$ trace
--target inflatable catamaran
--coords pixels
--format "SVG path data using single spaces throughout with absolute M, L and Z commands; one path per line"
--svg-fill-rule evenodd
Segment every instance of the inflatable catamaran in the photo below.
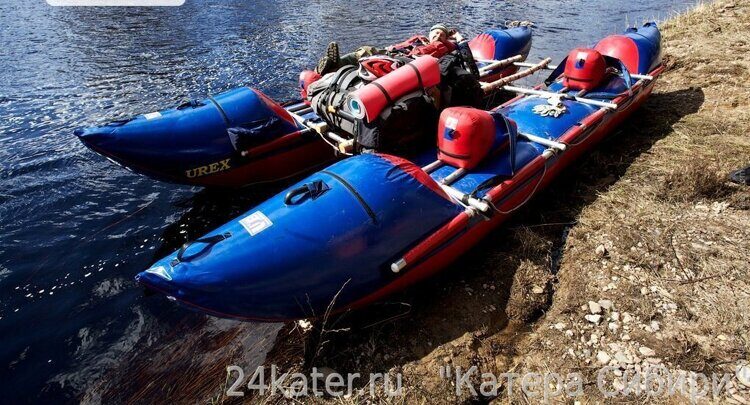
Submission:
M 146 114 L 100 126 L 79 129 L 75 133 L 87 147 L 129 170 L 163 181 L 201 186 L 239 187 L 275 181 L 291 177 L 333 161 L 337 156 L 319 133 L 329 134 L 322 126 L 325 122 L 306 100 L 278 104 L 258 90 L 242 87 L 206 99 L 187 102 L 175 108 Z M 531 27 L 516 27 L 483 32 L 468 43 L 470 54 L 475 58 L 483 81 L 489 82 L 514 73 L 518 67 L 510 63 L 496 63 L 511 58 L 516 62 L 525 59 L 531 47 Z M 413 94 L 401 94 L 389 101 L 394 105 L 406 105 L 407 101 L 414 100 Z M 345 87 L 346 93 L 367 84 L 361 80 L 350 80 Z M 409 121 L 431 120 L 436 126 L 437 116 L 414 118 L 415 114 L 409 114 Z M 371 126 L 387 126 L 398 118 L 382 119 Z M 420 83 L 426 88 L 431 83 Z M 332 85 L 340 87 L 338 80 Z
M 501 85 L 518 96 L 493 110 L 459 107 L 445 109 L 440 115 L 436 146 L 411 161 L 390 154 L 366 153 L 347 158 L 316 173 L 223 226 L 162 259 L 135 277 L 141 284 L 191 308 L 217 316 L 253 320 L 277 321 L 321 316 L 329 309 L 340 311 L 366 305 L 425 278 L 448 265 L 553 180 L 559 171 L 593 146 L 646 100 L 662 70 L 659 31 L 653 22 L 601 40 L 592 48 L 575 49 L 559 66 L 543 65 L 552 72 L 544 87 L 526 88 Z

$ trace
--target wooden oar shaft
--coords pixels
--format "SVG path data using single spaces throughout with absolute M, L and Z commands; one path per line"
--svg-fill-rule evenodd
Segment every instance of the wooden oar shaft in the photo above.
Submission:
M 481 75 L 483 75 L 490 71 L 503 67 L 508 66 L 516 62 L 523 60 L 523 55 L 516 55 L 514 56 L 500 60 L 482 60 L 482 62 L 489 62 L 489 64 L 480 68 L 479 70 Z
M 502 78 L 490 83 L 485 84 L 481 85 L 485 93 L 491 92 L 500 87 L 507 85 L 507 84 L 525 77 L 529 76 L 538 71 L 545 68 L 551 61 L 551 58 L 547 58 L 532 66 L 527 69 L 509 76 Z

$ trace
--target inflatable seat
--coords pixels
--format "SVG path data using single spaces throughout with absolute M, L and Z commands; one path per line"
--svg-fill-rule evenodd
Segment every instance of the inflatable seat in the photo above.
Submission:
M 584 90 L 588 91 L 592 90 L 601 84 L 605 78 L 607 73 L 607 63 L 603 55 L 595 49 L 581 48 L 576 48 L 570 52 L 566 60 L 564 74 L 563 85 L 567 87 L 571 90 Z
M 450 165 L 469 170 L 475 167 L 485 158 L 492 148 L 496 137 L 496 125 L 492 114 L 486 111 L 467 107 L 452 107 L 444 110 L 440 116 L 438 130 L 438 159 Z

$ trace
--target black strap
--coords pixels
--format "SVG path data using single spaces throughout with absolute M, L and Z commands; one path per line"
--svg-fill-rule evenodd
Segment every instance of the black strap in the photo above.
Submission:
M 513 178 L 516 172 L 516 152 L 517 132 L 507 118 L 501 113 L 495 111 L 490 113 L 497 124 L 497 120 L 499 117 L 502 121 L 508 134 L 509 138 L 508 150 L 509 154 L 511 174 L 509 175 L 495 175 L 483 181 L 473 190 L 468 194 L 472 197 L 476 197 L 479 192 L 493 187 L 509 179 Z M 494 153 L 499 153 L 502 151 L 499 150 Z
M 177 107 L 177 110 L 182 110 L 188 108 L 195 108 L 200 107 L 205 105 L 201 100 L 197 100 L 193 99 L 195 100 L 190 100 L 185 102 Z
M 468 41 L 465 40 L 458 43 L 457 46 L 458 52 L 461 57 L 464 66 L 476 79 L 480 79 L 480 73 L 470 47 Z
M 231 232 L 226 232 L 223 234 L 219 234 L 203 238 L 197 239 L 194 241 L 185 243 L 180 249 L 176 257 L 170 265 L 174 266 L 182 262 L 188 262 L 207 253 L 211 246 L 232 236 Z M 202 249 L 194 254 L 184 258 L 185 251 L 191 246 L 197 243 L 203 243 L 207 245 Z
M 464 155 L 456 154 L 444 151 L 444 150 L 439 148 L 440 153 L 453 158 L 465 160 L 469 159 L 472 156 L 468 155 Z
M 359 77 L 358 73 L 356 69 L 352 69 L 352 70 L 348 72 L 348 73 L 341 81 L 340 89 L 347 90 L 350 86 L 354 79 Z
M 377 217 L 375 213 L 359 193 L 344 179 L 338 175 L 334 173 L 327 170 L 322 170 L 321 173 L 324 173 L 332 177 L 338 181 L 347 188 L 350 193 L 356 198 L 367 214 L 372 220 L 373 224 L 378 225 Z
M 228 127 L 232 126 L 232 124 L 228 116 L 220 104 L 211 96 L 207 98 L 216 106 L 222 117 L 224 121 L 226 126 Z
M 565 57 L 550 74 L 546 80 L 544 82 L 547 87 L 551 84 L 564 72 L 566 63 L 567 63 L 568 57 Z
M 354 66 L 348 65 L 339 69 L 334 76 L 329 84 L 328 88 L 337 92 L 340 87 L 339 82 L 344 74 L 352 70 L 356 69 Z
M 383 86 L 376 82 L 371 82 L 371 84 L 378 88 L 386 98 L 388 106 L 392 104 L 392 100 L 390 96 L 384 88 Z
M 418 80 L 419 86 L 422 89 L 424 89 L 424 87 L 421 74 L 419 71 L 413 64 L 409 63 L 410 64 L 405 65 L 411 67 L 414 71 L 416 75 Z
M 284 201 L 286 205 L 295 205 L 304 201 L 308 197 L 313 200 L 316 199 L 331 188 L 326 183 L 321 180 L 316 180 L 305 184 L 290 191 L 286 195 Z

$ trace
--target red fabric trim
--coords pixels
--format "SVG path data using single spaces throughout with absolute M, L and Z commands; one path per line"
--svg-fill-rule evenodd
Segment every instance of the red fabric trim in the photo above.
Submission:
M 639 52 L 636 43 L 629 37 L 622 35 L 611 35 L 598 42 L 594 48 L 602 54 L 618 59 L 623 62 L 630 72 L 637 73 L 639 65 Z
M 480 59 L 494 59 L 496 47 L 495 41 L 493 37 L 486 33 L 482 33 L 473 39 L 469 43 L 469 47 L 472 51 L 475 58 Z
M 454 217 L 451 221 L 429 236 L 405 254 L 403 257 L 407 264 L 411 264 L 421 259 L 433 251 L 461 230 L 467 226 L 469 217 L 466 212 L 462 212 L 458 216 Z
M 296 122 L 292 116 L 282 107 L 277 103 L 260 91 L 256 89 L 250 89 L 256 92 L 256 93 L 267 106 L 272 109 L 277 116 L 283 119 L 296 127 Z
M 431 178 L 428 174 L 419 167 L 407 159 L 387 154 L 376 154 L 380 157 L 389 162 L 414 178 L 437 194 L 450 201 L 453 201 L 442 189 L 435 180 Z

